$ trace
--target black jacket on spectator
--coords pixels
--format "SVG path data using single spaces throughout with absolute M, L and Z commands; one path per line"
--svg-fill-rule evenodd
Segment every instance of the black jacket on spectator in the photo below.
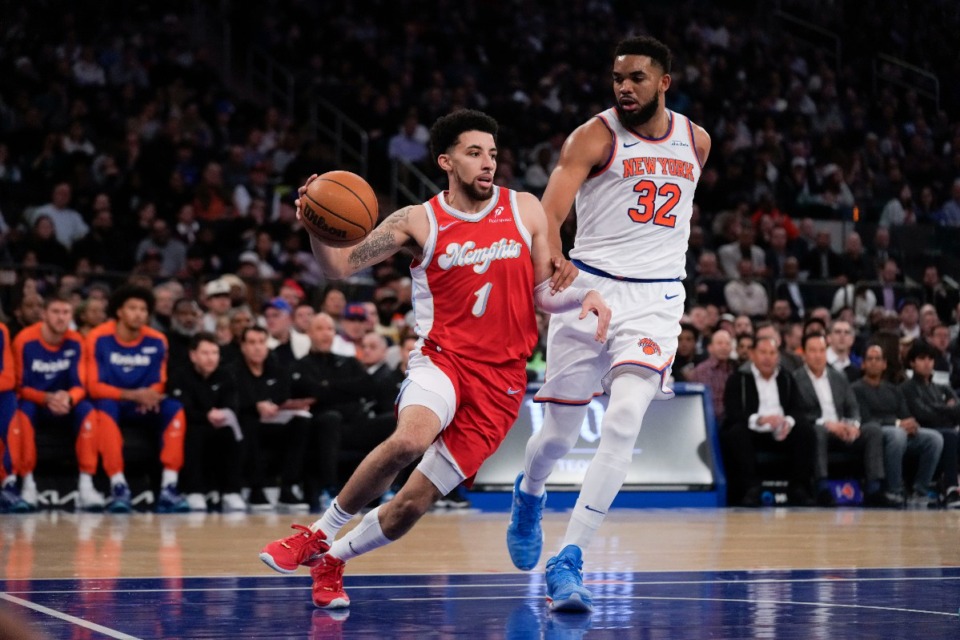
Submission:
M 202 377 L 192 365 L 174 372 L 168 384 L 168 392 L 183 404 L 187 423 L 184 446 L 184 465 L 180 475 L 179 488 L 184 493 L 205 493 L 214 489 L 223 493 L 239 493 L 241 488 L 240 469 L 240 443 L 231 427 L 227 426 L 216 428 L 209 421 L 207 414 L 212 409 L 229 409 L 236 413 L 238 409 L 237 390 L 232 376 L 222 365 L 206 378 Z
M 384 362 L 371 373 L 367 373 L 370 377 L 370 385 L 364 396 L 366 401 L 365 406 L 369 413 L 375 415 L 392 414 L 394 410 L 394 405 L 404 378 L 404 374 Z
M 239 414 L 242 423 L 247 419 L 259 420 L 259 413 L 256 407 L 257 403 L 263 401 L 270 401 L 280 406 L 290 397 L 289 378 L 289 373 L 282 370 L 278 361 L 271 353 L 264 362 L 263 373 L 259 376 L 255 376 L 250 370 L 241 356 L 227 365 L 235 378 L 238 395 Z
M 832 394 L 838 419 L 860 421 L 860 412 L 855 395 L 852 390 L 847 376 L 828 365 L 825 370 Z M 813 423 L 822 416 L 822 408 L 806 369 L 801 367 L 793 373 L 798 390 L 800 399 L 799 407 L 802 411 L 807 422 Z
M 923 427 L 934 428 L 949 428 L 960 424 L 960 403 L 955 393 L 948 387 L 919 379 L 916 376 L 902 383 L 901 387 L 911 413 Z
M 315 416 L 318 410 L 338 410 L 346 421 L 351 421 L 361 414 L 361 399 L 369 389 L 370 379 L 363 367 L 356 359 L 327 352 L 312 351 L 294 363 L 291 373 L 291 387 L 290 398 L 315 398 L 317 402 L 311 409 Z
M 306 453 L 308 421 L 301 418 L 294 418 L 285 423 L 263 423 L 256 403 L 268 401 L 280 406 L 290 398 L 290 370 L 283 367 L 274 353 L 269 353 L 263 364 L 263 372 L 258 376 L 252 373 L 242 355 L 227 365 L 235 378 L 239 397 L 239 420 L 244 436 L 242 451 L 242 473 L 251 490 L 251 504 L 265 501 L 262 495 L 262 488 L 273 484 L 278 478 L 282 492 L 301 482 Z
M 231 409 L 236 413 L 238 409 L 237 389 L 232 375 L 221 366 L 205 379 L 191 366 L 176 369 L 168 381 L 168 393 L 182 402 L 188 425 L 208 425 L 207 414 L 212 408 Z
M 736 503 L 745 492 L 759 485 L 760 479 L 757 467 L 757 450 L 783 452 L 790 456 L 789 480 L 794 490 L 800 489 L 807 491 L 814 475 L 815 436 L 801 409 L 799 391 L 793 376 L 781 367 L 775 376 L 781 405 L 785 416 L 794 417 L 795 425 L 783 442 L 776 442 L 770 434 L 753 432 L 748 428 L 749 418 L 759 410 L 759 393 L 749 361 L 733 373 L 727 382 L 724 394 L 726 413 L 720 434 L 724 463 L 728 476 L 731 502 Z

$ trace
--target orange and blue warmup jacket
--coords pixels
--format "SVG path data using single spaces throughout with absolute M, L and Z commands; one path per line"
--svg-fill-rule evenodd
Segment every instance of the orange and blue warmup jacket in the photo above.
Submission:
M 97 412 L 104 469 L 108 476 L 123 470 L 121 422 L 147 422 L 159 429 L 161 440 L 160 459 L 165 469 L 178 471 L 183 463 L 183 436 L 186 426 L 182 405 L 172 397 L 161 400 L 159 412 L 138 413 L 136 403 L 120 400 L 122 391 L 149 387 L 160 393 L 166 392 L 168 347 L 166 337 L 161 333 L 149 327 L 143 327 L 138 338 L 129 344 L 121 341 L 117 335 L 116 321 L 111 320 L 93 329 L 86 338 L 85 353 L 87 391 Z
M 22 330 L 13 341 L 13 355 L 16 366 L 16 381 L 20 445 L 18 461 L 15 453 L 14 468 L 17 474 L 31 473 L 36 465 L 35 430 L 40 423 L 48 423 L 55 428 L 62 423 L 63 417 L 56 416 L 46 408 L 45 394 L 60 391 L 67 391 L 71 398 L 72 412 L 66 418 L 75 437 L 79 467 L 82 472 L 93 474 L 96 470 L 97 447 L 95 439 L 93 407 L 85 398 L 83 356 L 83 337 L 76 331 L 68 331 L 59 345 L 49 344 L 42 337 L 42 323 L 37 323 Z

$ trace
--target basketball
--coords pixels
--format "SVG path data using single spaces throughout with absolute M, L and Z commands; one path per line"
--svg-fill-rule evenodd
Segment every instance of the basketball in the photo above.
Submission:
M 350 244 L 364 238 L 375 226 L 378 216 L 378 202 L 372 187 L 360 176 L 351 172 L 338 170 L 322 174 L 308 185 L 306 192 L 301 200 L 301 220 L 308 231 L 319 240 L 332 245 Z

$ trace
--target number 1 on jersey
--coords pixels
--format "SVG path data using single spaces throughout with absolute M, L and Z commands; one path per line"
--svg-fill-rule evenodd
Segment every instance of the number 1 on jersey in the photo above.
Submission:
M 477 300 L 473 306 L 472 313 L 475 317 L 481 317 L 485 312 L 487 303 L 493 284 L 488 282 L 475 292 L 474 294 L 477 298 Z

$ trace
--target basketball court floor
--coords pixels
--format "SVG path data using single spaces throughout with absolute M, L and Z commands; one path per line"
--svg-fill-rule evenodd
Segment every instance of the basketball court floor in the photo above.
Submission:
M 507 513 L 471 510 L 430 513 L 405 539 L 349 563 L 345 583 L 353 602 L 348 611 L 328 612 L 312 607 L 308 573 L 284 577 L 269 570 L 256 558 L 262 543 L 289 533 L 290 515 L 150 514 L 118 515 L 57 512 L 0 516 L 0 609 L 31 628 L 22 638 L 455 638 L 508 639 L 649 638 L 824 638 L 960 638 L 960 512 L 777 508 L 765 510 L 713 509 L 626 509 L 612 512 L 585 561 L 585 582 L 596 596 L 593 614 L 549 614 L 543 600 L 543 565 L 559 544 L 568 514 L 549 510 L 545 516 L 546 549 L 538 569 L 527 574 L 513 569 L 503 543 Z

